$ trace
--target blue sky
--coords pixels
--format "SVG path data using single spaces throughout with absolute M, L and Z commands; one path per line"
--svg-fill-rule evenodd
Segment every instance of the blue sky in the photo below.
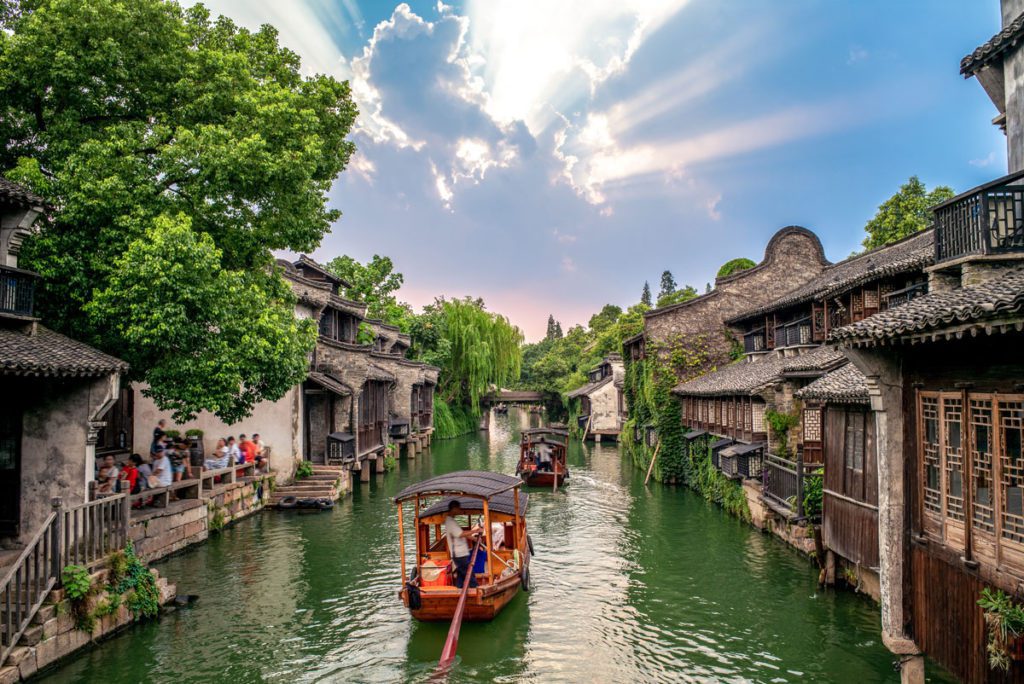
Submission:
M 506 314 L 533 340 L 542 335 L 549 312 L 567 326 L 583 322 L 608 301 L 625 307 L 637 302 L 645 279 L 655 288 L 663 269 L 702 291 L 722 263 L 737 256 L 760 260 L 767 240 L 778 228 L 797 223 L 816 231 L 833 262 L 849 255 L 863 238 L 863 225 L 909 175 L 961 191 L 1006 173 L 1005 137 L 990 122 L 996 111 L 978 84 L 958 75 L 959 60 L 1000 29 L 997 0 L 892 1 L 752 0 L 473 0 L 454 4 L 344 0 L 216 0 L 205 4 L 249 27 L 271 22 L 309 70 L 350 79 L 362 114 L 353 137 L 360 152 L 332 189 L 331 202 L 345 214 L 314 256 L 325 260 L 344 252 L 364 261 L 374 254 L 390 255 L 406 278 L 401 297 L 419 307 L 441 294 L 483 296 L 491 309 Z

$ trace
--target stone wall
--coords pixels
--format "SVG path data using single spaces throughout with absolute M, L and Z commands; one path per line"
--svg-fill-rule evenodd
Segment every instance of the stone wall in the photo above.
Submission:
M 20 405 L 24 407 L 21 452 L 20 539 L 32 538 L 52 510 L 51 499 L 59 496 L 67 507 L 86 502 L 89 482 L 94 479 L 95 434 L 93 427 L 117 397 L 120 384 L 117 374 L 94 379 L 4 379 L 0 387 L 0 392 L 17 397 Z
M 591 413 L 590 432 L 617 432 L 621 430 L 621 425 L 618 407 L 619 403 L 618 399 L 620 391 L 613 382 L 609 382 L 588 395 L 591 403 Z
M 30 678 L 38 672 L 54 665 L 75 652 L 88 646 L 95 641 L 111 635 L 133 623 L 135 619 L 124 603 L 109 615 L 97 619 L 93 632 L 86 632 L 76 628 L 69 602 L 63 595 L 63 589 L 51 591 L 46 601 L 0 671 L 0 684 L 6 684 Z M 173 600 L 176 594 L 176 587 L 160 576 L 157 570 L 152 570 L 160 593 L 160 604 L 164 605 Z M 99 603 L 109 601 L 109 594 L 104 589 L 88 599 L 89 610 L 93 611 Z M 104 585 L 107 581 L 107 570 L 92 574 L 94 587 Z
M 802 227 L 787 227 L 777 232 L 768 243 L 763 261 L 754 267 L 727 277 L 717 279 L 712 292 L 683 303 L 652 310 L 645 314 L 644 329 L 645 338 L 650 342 L 667 343 L 673 340 L 685 341 L 691 338 L 700 338 L 708 349 L 707 367 L 719 365 L 729 358 L 732 339 L 724 322 L 737 315 L 763 305 L 804 284 L 819 274 L 828 265 L 820 241 L 814 233 Z
M 156 561 L 207 539 L 211 531 L 215 531 L 236 520 L 261 510 L 269 497 L 273 476 L 258 476 L 241 482 L 220 485 L 200 499 L 189 499 L 173 502 L 165 509 L 150 508 L 132 511 L 129 536 L 140 558 L 147 562 Z

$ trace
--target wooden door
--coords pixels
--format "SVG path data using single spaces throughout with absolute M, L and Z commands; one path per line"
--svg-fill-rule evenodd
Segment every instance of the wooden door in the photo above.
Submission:
M 0 408 L 0 535 L 17 536 L 20 526 L 20 477 L 22 424 L 23 416 L 21 410 L 7 401 Z

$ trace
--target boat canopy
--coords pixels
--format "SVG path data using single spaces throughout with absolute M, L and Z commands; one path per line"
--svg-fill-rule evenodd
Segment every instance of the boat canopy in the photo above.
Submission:
M 551 427 L 544 427 L 540 428 L 531 428 L 522 430 L 521 435 L 541 435 L 548 434 L 553 435 L 568 436 L 569 432 L 567 428 Z
M 419 495 L 465 495 L 472 497 L 491 499 L 514 488 L 522 485 L 521 479 L 513 476 L 485 471 L 475 471 L 468 470 L 449 473 L 431 478 L 405 488 L 395 496 L 394 502 L 399 503 Z
M 450 501 L 457 500 L 462 511 L 483 511 L 483 499 L 468 497 L 450 497 L 441 500 L 428 507 L 419 513 L 420 518 L 433 516 L 447 512 Z M 511 515 L 515 515 L 515 505 L 512 491 L 507 491 L 496 495 L 488 500 L 489 511 Z M 519 515 L 525 515 L 528 499 L 528 493 L 519 492 Z

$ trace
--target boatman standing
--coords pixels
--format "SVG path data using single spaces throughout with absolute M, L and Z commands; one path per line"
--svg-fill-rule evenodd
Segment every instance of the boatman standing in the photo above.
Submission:
M 444 527 L 450 554 L 456 570 L 456 586 L 461 589 L 468 571 L 470 578 L 470 587 L 477 587 L 477 582 L 469 566 L 471 549 L 467 540 L 480 534 L 481 528 L 476 526 L 464 531 L 455 518 L 460 508 L 458 500 L 454 499 L 449 502 L 447 515 L 444 521 Z

